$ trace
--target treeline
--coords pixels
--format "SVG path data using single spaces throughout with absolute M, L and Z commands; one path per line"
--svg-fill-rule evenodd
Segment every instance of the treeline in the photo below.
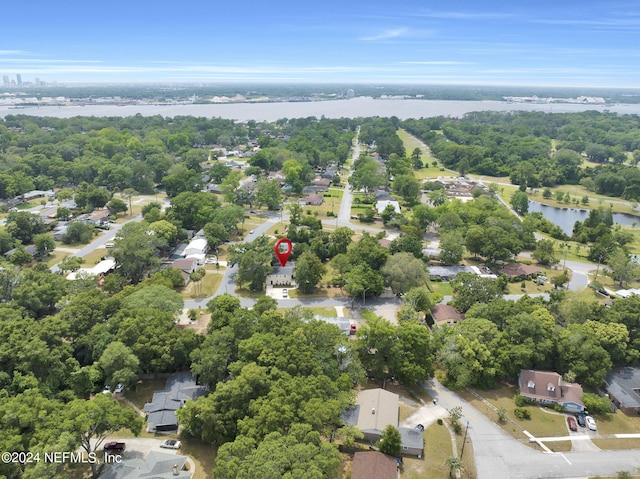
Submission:
M 491 100 L 500 101 L 509 96 L 528 97 L 535 95 L 541 98 L 575 98 L 580 96 L 603 97 L 608 103 L 638 103 L 640 99 L 636 89 L 539 87 L 534 88 L 477 86 L 412 85 L 328 84 L 321 86 L 275 84 L 191 85 L 156 84 L 139 86 L 129 85 L 109 85 L 75 86 L 67 85 L 63 87 L 45 86 L 22 88 L 20 92 L 35 98 L 65 96 L 71 98 L 83 98 L 89 100 L 99 97 L 120 97 L 126 99 L 148 99 L 160 101 L 192 100 L 195 95 L 202 101 L 214 96 L 231 96 L 242 95 L 249 99 L 255 99 L 267 96 L 273 99 L 297 99 L 304 98 L 335 99 L 335 95 L 346 95 L 347 89 L 354 89 L 356 95 L 377 98 L 384 96 L 407 96 L 430 100 L 451 100 L 466 101 Z M 0 90 L 16 94 L 16 87 L 3 88 L 0 84 Z
M 493 176 L 509 176 L 512 183 L 532 188 L 547 187 L 565 184 L 583 184 L 586 188 L 599 193 L 634 200 L 640 199 L 640 174 L 635 166 L 640 160 L 640 118 L 636 115 L 621 115 L 589 111 L 581 113 L 559 114 L 532 112 L 502 113 L 494 112 L 471 112 L 461 119 L 437 118 L 404 121 L 401 126 L 428 143 L 435 156 L 447 166 L 463 174 L 467 172 Z M 594 167 L 581 167 L 585 159 L 602 164 Z
M 454 387 L 476 386 L 486 388 L 492 387 L 505 378 L 515 378 L 521 369 L 537 369 L 558 371 L 567 381 L 576 381 L 584 386 L 599 387 L 614 364 L 629 363 L 636 364 L 640 359 L 640 299 L 636 297 L 615 300 L 609 309 L 598 303 L 590 289 L 579 292 L 553 292 L 548 303 L 540 298 L 524 297 L 516 302 L 499 299 L 484 303 L 479 302 L 470 307 L 464 321 L 450 328 L 439 329 L 436 335 L 438 365 L 446 371 L 447 380 Z

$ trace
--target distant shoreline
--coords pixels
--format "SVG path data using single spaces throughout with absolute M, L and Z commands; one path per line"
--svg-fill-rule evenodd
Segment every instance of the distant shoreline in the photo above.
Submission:
M 392 98 L 376 99 L 369 97 L 357 97 L 352 99 L 329 100 L 301 102 L 251 102 L 200 104 L 130 104 L 120 105 L 98 104 L 79 106 L 41 106 L 18 108 L 12 105 L 0 106 L 0 117 L 11 115 L 24 115 L 44 117 L 67 118 L 76 116 L 123 117 L 139 115 L 146 116 L 161 115 L 165 117 L 190 116 L 212 118 L 216 117 L 238 121 L 274 121 L 284 118 L 305 118 L 310 116 L 331 118 L 390 117 L 394 116 L 402 120 L 413 118 L 424 118 L 438 116 L 460 117 L 467 113 L 478 111 L 500 111 L 504 112 L 527 111 L 539 111 L 553 113 L 563 113 L 580 112 L 589 110 L 613 112 L 623 114 L 640 114 L 640 104 L 525 103 L 515 103 L 506 101 L 399 99 Z

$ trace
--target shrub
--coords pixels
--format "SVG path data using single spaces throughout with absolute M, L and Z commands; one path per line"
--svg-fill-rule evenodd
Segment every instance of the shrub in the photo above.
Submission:
M 443 425 L 443 421 L 442 418 L 438 418 L 437 420 L 437 424 L 439 425 Z
M 601 396 L 591 393 L 583 393 L 583 400 L 585 407 L 590 413 L 603 414 L 611 412 L 611 404 L 609 398 Z
M 522 408 L 516 408 L 514 411 L 514 415 L 519 419 L 525 419 L 527 420 L 531 418 L 530 412 L 526 409 Z
M 516 394 L 515 399 L 515 403 L 517 407 L 522 407 L 529 403 L 528 399 L 523 396 L 519 394 Z

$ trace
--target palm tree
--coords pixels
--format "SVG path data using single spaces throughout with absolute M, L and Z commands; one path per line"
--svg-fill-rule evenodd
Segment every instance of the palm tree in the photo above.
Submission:
M 204 277 L 206 273 L 205 268 L 198 268 L 190 274 L 190 279 L 194 284 L 194 295 L 197 296 L 201 294 L 201 282 Z
M 462 463 L 460 458 L 456 456 L 453 456 L 446 459 L 445 464 L 449 469 L 449 473 L 450 477 L 454 472 L 460 471 L 462 468 Z

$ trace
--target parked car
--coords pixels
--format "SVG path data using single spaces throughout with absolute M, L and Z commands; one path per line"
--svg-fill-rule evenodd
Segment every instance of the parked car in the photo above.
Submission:
M 113 242 L 109 242 L 104 244 L 105 248 L 112 248 L 114 247 L 114 243 Z
M 211 257 L 213 258 L 208 258 L 205 260 L 205 264 L 216 264 L 217 262 L 217 258 Z
M 250 230 L 249 234 L 254 234 L 255 232 L 255 230 Z
M 104 386 L 103 391 L 102 389 L 102 394 L 107 394 L 112 392 L 110 386 Z
M 571 431 L 577 431 L 577 423 L 575 418 L 571 416 L 568 416 L 567 419 L 568 426 Z
M 114 390 L 115 393 L 119 393 L 120 394 L 124 392 L 125 387 L 122 383 L 118 383 L 118 384 Z
M 420 424 L 418 424 L 415 426 L 415 430 L 416 429 L 422 432 L 423 432 L 425 428 L 424 429 L 424 425 Z
M 288 298 L 288 292 L 285 288 L 285 290 L 283 290 L 282 295 L 283 298 Z
M 181 442 L 178 440 L 174 440 L 170 439 L 162 442 L 160 445 L 161 448 L 175 449 L 179 449 L 181 446 Z
M 585 418 L 586 424 L 589 430 L 593 431 L 597 431 L 597 429 L 595 421 L 591 416 L 586 416 Z
M 581 427 L 585 427 L 586 426 L 585 417 L 583 414 L 575 414 L 575 417 L 579 426 Z
M 126 444 L 123 442 L 114 442 L 116 441 L 112 442 L 105 443 L 104 447 L 104 451 L 111 452 L 122 452 L 125 450 Z

